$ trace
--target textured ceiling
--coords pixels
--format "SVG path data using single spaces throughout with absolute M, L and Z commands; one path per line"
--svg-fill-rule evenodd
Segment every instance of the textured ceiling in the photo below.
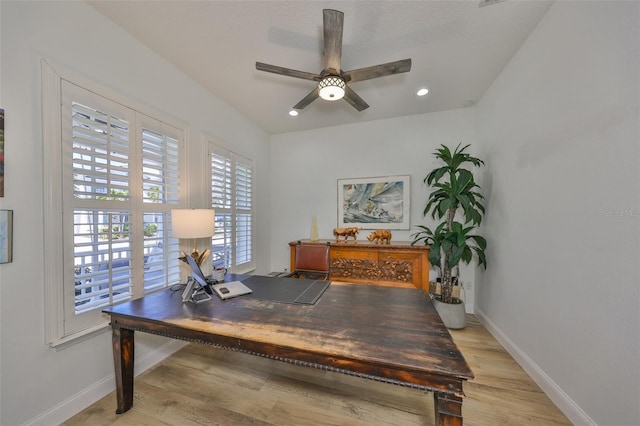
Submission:
M 144 1 L 110 1 L 88 1 L 101 13 L 271 134 L 281 133 L 465 107 L 477 102 L 549 8 L 551 2 L 543 1 L 510 0 L 480 7 L 478 1 Z M 407 58 L 412 58 L 412 70 L 408 73 L 353 83 L 350 87 L 371 106 L 360 113 L 343 100 L 331 102 L 318 99 L 294 118 L 287 115 L 291 108 L 314 88 L 314 82 L 255 70 L 255 61 L 315 73 L 322 71 L 322 11 L 326 7 L 344 12 L 342 69 L 349 70 Z M 420 87 L 428 87 L 431 93 L 420 98 L 414 94 Z

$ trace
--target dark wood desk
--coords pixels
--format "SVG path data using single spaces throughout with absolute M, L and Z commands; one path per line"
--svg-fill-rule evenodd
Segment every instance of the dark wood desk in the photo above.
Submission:
M 117 413 L 124 413 L 133 406 L 134 331 L 140 331 L 247 353 L 307 367 L 318 368 L 427 391 L 434 392 L 436 425 L 462 425 L 463 382 L 473 378 L 473 374 L 432 305 L 425 291 L 415 289 L 362 285 L 333 282 L 315 305 L 297 305 L 240 297 L 224 301 L 216 299 L 198 304 L 181 302 L 180 292 L 163 291 L 105 310 L 111 317 L 117 393 Z

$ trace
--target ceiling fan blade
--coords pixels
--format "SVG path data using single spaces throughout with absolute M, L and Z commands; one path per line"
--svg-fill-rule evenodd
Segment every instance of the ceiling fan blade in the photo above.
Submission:
M 262 71 L 269 72 L 281 75 L 303 79 L 316 81 L 320 81 L 321 79 L 320 75 L 312 73 L 271 65 L 259 62 L 256 62 L 256 69 Z
M 334 75 L 339 75 L 341 71 L 341 62 L 343 29 L 344 13 L 339 11 L 330 9 L 323 9 L 324 38 L 324 50 L 323 54 L 325 70 Z
M 317 87 L 315 89 L 306 96 L 299 102 L 292 109 L 301 110 L 303 109 L 310 104 L 319 97 L 319 91 Z
M 411 67 L 411 58 L 402 60 L 391 62 L 374 66 L 366 67 L 345 72 L 344 77 L 346 82 L 354 82 L 372 79 L 410 71 Z
M 351 105 L 359 111 L 362 111 L 368 108 L 370 106 L 348 86 L 345 86 L 345 92 L 344 99 Z

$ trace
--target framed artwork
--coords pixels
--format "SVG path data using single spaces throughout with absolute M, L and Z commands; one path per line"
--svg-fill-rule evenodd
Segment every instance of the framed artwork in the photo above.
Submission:
M 0 263 L 7 263 L 12 262 L 12 252 L 13 210 L 0 210 Z
M 4 197 L 4 109 L 0 109 L 0 197 Z
M 386 177 L 379 177 L 352 179 L 338 179 L 338 227 L 357 227 L 367 229 L 410 229 L 410 176 L 388 176 Z

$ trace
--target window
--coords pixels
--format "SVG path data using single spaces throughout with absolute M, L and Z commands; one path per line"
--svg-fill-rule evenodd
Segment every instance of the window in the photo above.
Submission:
M 52 158 L 52 165 L 45 169 L 45 207 L 46 213 L 45 230 L 48 247 L 45 252 L 47 301 L 47 341 L 54 346 L 103 328 L 109 319 L 100 311 L 111 305 L 136 298 L 179 281 L 179 240 L 170 237 L 170 210 L 180 206 L 180 158 L 183 130 L 158 118 L 153 118 L 139 107 L 125 106 L 127 102 L 113 95 L 104 95 L 93 84 L 85 82 L 77 84 L 59 76 L 49 66 L 43 66 L 43 106 L 45 137 L 45 158 Z
M 215 235 L 212 239 L 212 268 L 225 267 L 236 273 L 243 273 L 255 269 L 255 263 L 253 253 L 254 242 L 253 225 L 253 161 L 217 146 L 209 142 L 209 153 L 211 177 L 211 205 L 216 211 Z

